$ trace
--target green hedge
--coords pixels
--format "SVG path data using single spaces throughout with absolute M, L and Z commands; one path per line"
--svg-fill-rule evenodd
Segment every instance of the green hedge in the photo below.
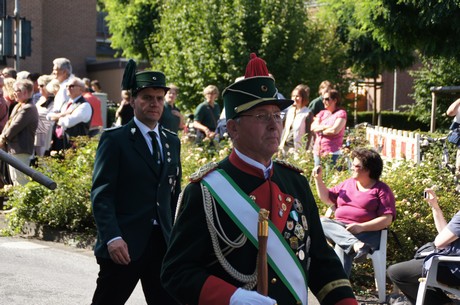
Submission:
M 421 122 L 417 121 L 415 117 L 411 115 L 407 112 L 399 112 L 381 111 L 381 126 L 395 129 L 404 130 L 409 130 L 413 131 L 417 130 L 422 131 L 430 131 L 430 126 Z M 371 124 L 372 122 L 372 117 L 373 113 L 368 111 L 364 112 L 357 112 L 357 120 L 358 124 L 365 122 Z M 354 127 L 354 112 L 348 112 L 347 126 Z M 447 129 L 449 126 L 438 126 L 438 129 Z

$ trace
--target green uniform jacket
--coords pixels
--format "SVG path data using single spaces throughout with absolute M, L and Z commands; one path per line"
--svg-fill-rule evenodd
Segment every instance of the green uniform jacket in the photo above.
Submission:
M 200 184 L 196 182 L 188 185 L 184 191 L 180 214 L 174 226 L 169 247 L 163 263 L 162 278 L 164 286 L 169 293 L 184 304 L 228 304 L 231 295 L 237 287 L 243 287 L 242 283 L 230 276 L 216 259 L 206 221 Z M 342 299 L 349 299 L 356 302 L 349 282 L 341 264 L 334 251 L 327 243 L 321 226 L 317 207 L 306 178 L 297 171 L 275 162 L 271 180 L 279 187 L 279 194 L 272 194 L 271 198 L 295 198 L 296 206 L 300 202 L 302 207 L 297 209 L 293 203 L 291 209 L 284 212 L 290 214 L 282 229 L 283 235 L 297 256 L 308 280 L 307 284 L 323 305 L 335 304 Z M 245 193 L 253 195 L 253 191 L 266 182 L 264 179 L 241 170 L 234 165 L 233 155 L 219 163 L 219 168 L 223 168 Z M 256 265 L 257 249 L 249 240 L 240 248 L 233 249 L 226 257 L 232 266 L 241 273 L 249 275 L 254 272 Z M 277 300 L 278 305 L 295 305 L 296 300 L 269 265 L 269 296 Z M 215 219 L 218 218 L 225 234 L 233 241 L 242 232 L 216 202 L 217 207 L 213 222 L 219 227 Z M 305 229 L 303 238 L 298 238 L 294 244 L 290 243 L 295 234 L 294 229 L 299 223 Z M 278 217 L 279 210 L 271 210 L 271 218 Z M 306 217 L 308 224 L 304 225 L 302 221 L 302 214 Z M 221 249 L 226 246 L 220 241 Z
M 91 193 L 92 206 L 98 232 L 95 253 L 96 257 L 109 258 L 106 244 L 110 240 L 118 236 L 122 237 L 128 246 L 129 252 L 132 260 L 139 258 L 145 249 L 151 233 L 154 219 L 160 224 L 166 242 L 168 242 L 171 231 L 177 199 L 180 193 L 181 175 L 180 150 L 180 142 L 176 134 L 160 128 L 160 136 L 163 149 L 163 163 L 161 173 L 155 173 L 153 165 L 154 161 L 146 142 L 134 121 L 133 119 L 127 124 L 121 127 L 108 130 L 102 134 L 96 155 L 93 176 L 93 183 Z

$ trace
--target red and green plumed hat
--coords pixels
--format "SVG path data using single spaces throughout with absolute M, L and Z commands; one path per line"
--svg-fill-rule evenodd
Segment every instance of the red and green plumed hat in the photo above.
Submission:
M 278 99 L 277 96 L 278 91 L 276 87 L 274 78 L 270 76 L 265 62 L 262 58 L 257 57 L 255 53 L 251 53 L 250 60 L 246 68 L 245 78 L 232 84 L 225 89 L 222 94 L 223 96 L 226 118 L 227 120 L 235 118 L 240 114 L 257 106 L 264 105 L 276 105 L 282 110 L 290 106 L 294 101 L 287 99 Z
M 148 71 L 136 72 L 136 63 L 134 60 L 130 59 L 127 64 L 124 71 L 122 82 L 122 90 L 131 90 L 133 97 L 141 90 L 147 88 L 159 88 L 164 89 L 166 93 L 170 88 L 166 86 L 166 80 L 165 76 L 162 72 L 156 71 Z

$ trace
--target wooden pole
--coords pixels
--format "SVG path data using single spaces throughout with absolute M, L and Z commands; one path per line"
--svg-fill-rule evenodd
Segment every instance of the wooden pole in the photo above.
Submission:
M 268 275 L 267 252 L 268 228 L 268 223 L 269 211 L 264 209 L 260 209 L 259 213 L 258 228 L 258 239 L 259 247 L 257 261 L 257 292 L 265 296 L 269 295 L 268 294 Z

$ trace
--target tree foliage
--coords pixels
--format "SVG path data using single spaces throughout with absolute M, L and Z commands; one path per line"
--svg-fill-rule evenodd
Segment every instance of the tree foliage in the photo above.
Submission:
M 417 103 L 409 107 L 412 113 L 417 117 L 419 121 L 429 124 L 431 116 L 432 95 L 430 89 L 431 87 L 446 86 L 460 86 L 460 59 L 440 57 L 422 57 L 422 66 L 418 69 L 410 73 L 414 79 L 414 94 L 413 96 Z M 454 94 L 445 94 L 437 93 L 436 126 L 443 129 L 447 129 L 452 121 L 452 118 L 445 115 L 447 108 L 456 98 L 460 97 L 460 93 Z
M 152 62 L 153 66 L 164 71 L 169 81 L 175 82 L 181 89 L 181 106 L 191 110 L 203 99 L 201 93 L 204 87 L 210 84 L 217 85 L 221 90 L 233 82 L 235 78 L 243 75 L 251 52 L 255 52 L 267 62 L 268 69 L 275 77 L 279 90 L 287 96 L 298 83 L 306 83 L 314 87 L 325 78 L 338 79 L 342 71 L 341 67 L 332 67 L 328 64 L 337 65 L 336 55 L 328 51 L 323 58 L 320 48 L 328 43 L 321 41 L 318 30 L 309 23 L 305 2 L 298 0 L 228 0 L 224 1 L 216 0 L 203 1 L 171 0 L 163 4 L 159 31 L 152 43 L 160 55 Z
M 159 9 L 161 0 L 98 0 L 99 7 L 107 13 L 106 19 L 111 35 L 111 47 L 120 51 L 122 56 L 138 59 L 148 59 L 148 56 L 152 54 L 151 46 L 148 41 L 151 36 L 155 34 L 157 30 L 155 21 L 159 19 Z
M 362 9 L 361 19 L 363 26 L 367 27 L 383 47 L 390 48 L 393 46 L 400 50 L 417 50 L 425 56 L 460 57 L 460 41 L 458 38 L 460 34 L 460 0 L 366 0 L 359 3 Z

